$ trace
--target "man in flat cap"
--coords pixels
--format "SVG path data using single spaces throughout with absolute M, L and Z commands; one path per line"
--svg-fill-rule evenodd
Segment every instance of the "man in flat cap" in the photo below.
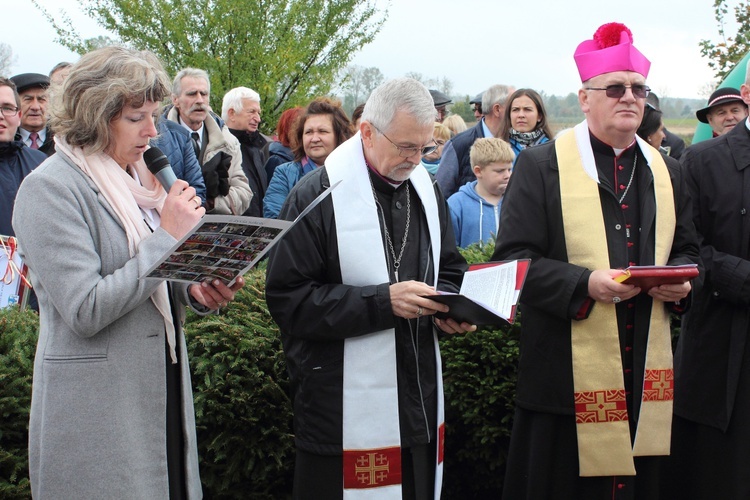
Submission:
M 49 156 L 55 152 L 53 135 L 47 125 L 47 111 L 49 100 L 48 89 L 51 81 L 46 75 L 35 73 L 25 73 L 11 77 L 10 80 L 14 82 L 21 100 L 21 123 L 17 133 L 17 139 L 22 140 L 29 148 L 39 150 Z
M 658 499 L 660 456 L 669 454 L 673 392 L 673 377 L 669 314 L 686 310 L 691 283 L 657 285 L 648 291 L 615 280 L 623 268 L 636 265 L 672 265 L 698 263 L 698 251 L 687 189 L 677 160 L 662 155 L 636 135 L 650 88 L 646 84 L 650 63 L 633 45 L 629 28 L 614 22 L 600 27 L 592 39 L 580 43 L 574 56 L 582 82 L 577 98 L 587 119 L 554 141 L 521 151 L 505 195 L 497 244 L 492 260 L 528 258 L 532 261 L 521 297 L 522 327 L 515 414 L 504 486 L 505 499 L 569 498 L 574 499 Z
M 483 93 L 480 93 L 469 101 L 472 106 L 472 110 L 476 120 L 478 122 L 480 121 L 483 115 L 482 106 Z
M 729 87 L 723 87 L 713 92 L 708 101 L 707 106 L 697 111 L 696 114 L 698 120 L 711 126 L 714 138 L 727 133 L 736 125 L 744 120 L 748 115 L 748 108 L 741 95 L 740 91 L 735 88 Z
M 436 122 L 442 123 L 446 116 L 446 106 L 454 102 L 446 94 L 438 90 L 430 89 L 429 91 L 432 97 L 437 114 Z

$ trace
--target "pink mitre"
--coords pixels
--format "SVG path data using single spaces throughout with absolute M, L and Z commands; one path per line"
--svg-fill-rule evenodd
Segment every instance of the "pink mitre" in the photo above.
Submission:
M 633 39 L 631 31 L 624 25 L 619 23 L 609 23 L 601 26 L 594 35 L 592 40 L 587 40 L 579 44 L 575 52 L 574 56 L 582 83 L 601 74 L 618 71 L 634 71 L 647 78 L 651 63 L 640 51 L 633 46 Z

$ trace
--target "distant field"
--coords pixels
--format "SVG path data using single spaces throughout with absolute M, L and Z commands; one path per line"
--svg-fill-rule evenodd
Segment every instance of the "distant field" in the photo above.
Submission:
M 692 139 L 697 126 L 699 122 L 698 122 L 697 118 L 678 118 L 668 119 L 664 121 L 665 127 L 670 131 L 680 136 L 684 139 L 688 138 Z

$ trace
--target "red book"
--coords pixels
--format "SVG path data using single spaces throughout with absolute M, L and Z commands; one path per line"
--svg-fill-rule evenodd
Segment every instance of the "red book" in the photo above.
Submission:
M 677 266 L 631 266 L 623 270 L 623 274 L 613 278 L 618 282 L 626 284 L 631 284 L 641 288 L 644 292 L 655 286 L 666 284 L 675 284 L 684 283 L 699 275 L 697 264 L 689 264 Z

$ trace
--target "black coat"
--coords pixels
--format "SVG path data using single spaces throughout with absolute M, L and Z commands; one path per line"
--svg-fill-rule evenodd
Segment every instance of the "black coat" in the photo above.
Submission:
M 553 141 L 524 151 L 520 154 L 504 198 L 499 234 L 493 260 L 532 258 L 531 264 L 520 300 L 522 320 L 521 346 L 517 390 L 517 404 L 529 410 L 572 415 L 574 411 L 571 335 L 571 323 L 587 300 L 587 284 L 591 271 L 568 262 L 562 215 L 557 157 Z M 679 165 L 676 160 L 664 156 L 672 182 L 676 214 L 676 230 L 668 265 L 698 263 L 698 253 L 689 197 Z M 625 391 L 632 391 L 635 415 L 638 411 L 645 359 L 648 325 L 652 300 L 647 294 L 640 294 L 635 300 L 636 313 L 632 346 L 625 346 L 625 303 L 618 305 L 617 312 L 623 358 L 632 358 L 632 385 Z M 654 265 L 656 205 L 651 171 L 641 158 L 638 170 L 637 181 L 641 229 L 639 241 L 639 265 Z M 600 186 L 601 207 L 591 207 L 603 211 L 611 268 L 623 268 L 629 265 L 623 213 L 612 191 L 602 182 Z
M 14 203 L 19 186 L 27 175 L 47 158 L 41 151 L 33 150 L 18 139 L 11 142 L 0 142 L 0 235 L 12 236 L 15 234 L 11 224 Z
M 726 430 L 731 418 L 738 383 L 742 370 L 746 371 L 750 365 L 743 358 L 750 327 L 750 202 L 750 133 L 743 122 L 724 135 L 689 147 L 682 159 L 694 205 L 694 220 L 700 243 L 700 252 L 706 272 L 704 285 L 694 296 L 693 308 L 685 318 L 675 358 L 675 413 L 689 420 Z
M 295 441 L 298 448 L 315 454 L 334 455 L 342 453 L 342 400 L 344 339 L 395 327 L 401 441 L 403 448 L 433 441 L 436 422 L 436 362 L 431 319 L 424 318 L 418 323 L 395 317 L 392 311 L 389 292 L 390 283 L 376 283 L 361 287 L 342 284 L 335 219 L 330 195 L 294 226 L 271 251 L 267 270 L 266 297 L 270 313 L 280 327 L 292 388 L 294 412 Z M 411 234 L 415 236 L 404 257 L 401 279 L 433 282 L 432 252 L 423 244 L 430 241 L 421 204 L 412 202 Z M 447 204 L 435 186 L 441 231 L 441 259 L 438 286 L 441 290 L 458 291 L 467 265 L 456 248 Z M 280 213 L 280 218 L 291 220 L 330 184 L 325 168 L 319 168 L 302 178 L 290 193 Z M 393 194 L 393 203 L 404 206 L 396 197 L 402 194 Z
M 259 131 L 251 133 L 230 128 L 229 131 L 238 139 L 242 153 L 242 167 L 253 195 L 248 209 L 241 215 L 259 217 L 263 217 L 263 206 L 262 206 L 269 180 L 266 173 L 265 164 L 269 156 L 269 143 Z
M 40 146 L 38 150 L 44 153 L 48 157 L 54 154 L 55 152 L 54 134 L 50 128 L 46 126 L 45 133 L 45 139 L 44 143 Z M 19 131 L 17 131 L 14 138 L 15 141 L 19 141 L 23 139 Z

